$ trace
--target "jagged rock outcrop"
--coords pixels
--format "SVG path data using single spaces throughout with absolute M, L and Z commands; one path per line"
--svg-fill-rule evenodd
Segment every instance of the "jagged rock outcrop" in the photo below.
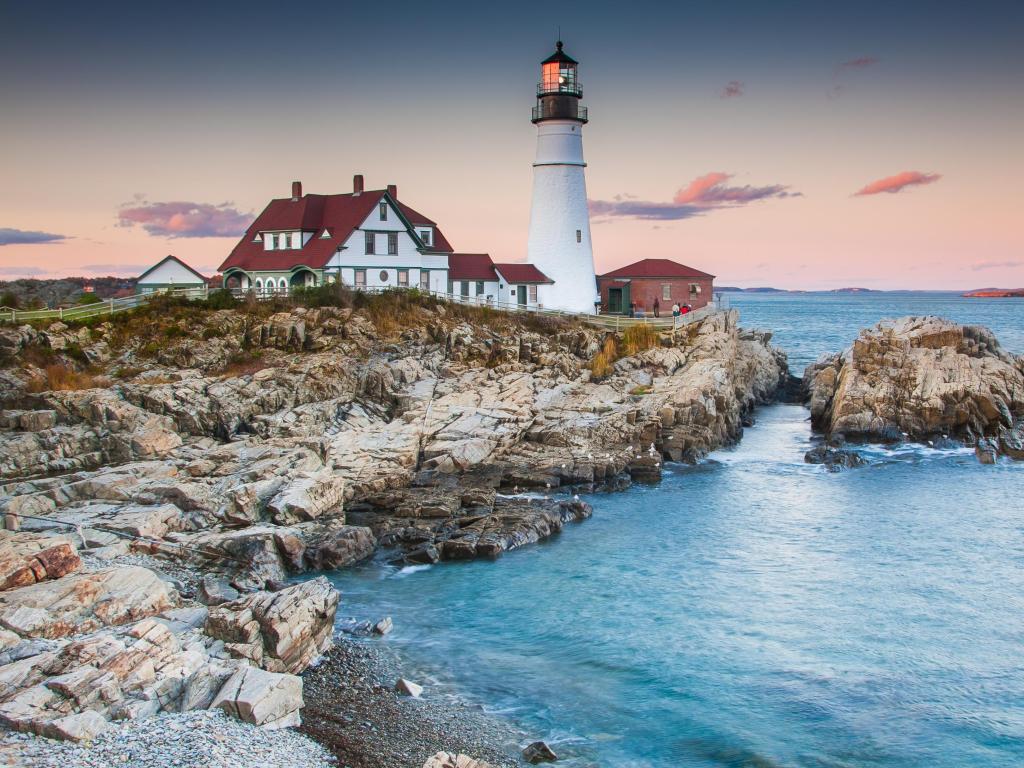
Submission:
M 439 752 L 432 756 L 424 763 L 423 768 L 491 768 L 489 763 L 475 759 L 463 754 L 457 754 L 445 752 Z
M 121 626 L 112 619 L 97 628 L 83 621 L 72 639 L 33 640 L 39 633 L 14 627 L 22 636 L 4 639 L 0 656 L 0 725 L 57 738 L 88 739 L 105 729 L 108 720 L 151 716 L 162 711 L 177 712 L 218 707 L 248 722 L 267 727 L 297 725 L 302 704 L 300 673 L 330 645 L 338 594 L 322 577 L 273 593 L 259 592 L 212 610 L 201 607 L 172 608 L 157 612 L 155 601 L 134 603 L 136 611 L 152 614 Z M 54 627 L 68 620 L 63 604 L 51 603 L 37 609 L 51 617 L 37 623 Z M 124 568 L 119 571 L 150 590 L 156 577 L 142 568 Z M 67 577 L 55 583 L 75 587 L 83 601 L 88 601 L 82 583 Z M 4 593 L 10 595 L 24 594 L 30 587 Z
M 1024 360 L 1003 350 L 993 333 L 979 326 L 962 326 L 937 317 L 909 317 L 881 323 L 864 331 L 847 351 L 821 360 L 809 367 L 804 376 L 813 427 L 831 437 L 874 441 L 923 440 L 948 437 L 973 445 L 984 438 L 994 438 L 1009 456 L 1018 451 L 1022 432 L 1020 422 L 1024 415 Z
M 271 672 L 299 673 L 330 646 L 339 595 L 322 576 L 284 590 L 272 593 L 262 592 L 251 594 L 210 609 L 205 625 L 206 634 L 224 642 L 231 656 L 248 659 L 258 666 Z

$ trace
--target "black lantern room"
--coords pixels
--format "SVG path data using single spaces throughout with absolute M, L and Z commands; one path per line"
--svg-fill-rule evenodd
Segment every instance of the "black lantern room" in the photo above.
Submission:
M 538 123 L 546 120 L 569 119 L 583 123 L 587 123 L 587 110 L 579 104 L 583 92 L 577 75 L 578 62 L 563 52 L 563 43 L 559 40 L 556 44 L 556 52 L 542 62 L 541 79 L 537 86 L 537 104 L 533 109 L 533 122 Z

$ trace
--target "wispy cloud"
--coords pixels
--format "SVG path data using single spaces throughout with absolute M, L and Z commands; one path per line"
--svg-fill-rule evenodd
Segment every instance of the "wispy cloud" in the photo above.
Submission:
M 884 193 L 898 193 L 910 187 L 931 184 L 942 178 L 941 174 L 935 173 L 924 173 L 917 171 L 905 171 L 897 174 L 879 179 L 868 184 L 854 194 L 854 196 L 866 196 Z
M 844 61 L 837 65 L 837 72 L 854 69 L 864 69 L 875 65 L 879 63 L 880 59 L 872 56 L 863 56 Z
M 734 175 L 722 172 L 712 172 L 697 178 L 679 190 L 670 202 L 656 202 L 639 200 L 619 194 L 611 200 L 593 200 L 589 202 L 591 214 L 595 216 L 624 217 L 655 220 L 679 220 L 701 215 L 712 210 L 737 207 L 772 198 L 784 198 L 801 196 L 800 192 L 791 192 L 788 186 L 779 184 L 760 186 L 730 186 L 726 183 Z
M 140 200 L 127 204 L 118 211 L 119 225 L 127 227 L 140 226 L 148 233 L 155 236 L 175 238 L 227 237 L 236 237 L 243 233 L 253 218 L 251 213 L 241 213 L 228 202 L 217 205 L 184 201 L 162 202 L 151 202 Z
M 745 84 L 741 81 L 735 80 L 731 80 L 722 90 L 720 96 L 724 99 L 736 98 L 744 95 Z
M 49 274 L 48 270 L 37 266 L 24 265 L 22 266 L 0 266 L 0 275 L 24 277 L 31 277 Z
M 973 263 L 970 268 L 974 271 L 982 271 L 994 269 L 1008 269 L 1024 267 L 1024 261 L 1018 260 L 1009 260 L 1000 262 L 990 261 Z
M 67 237 L 63 235 L 39 231 L 31 231 L 12 228 L 0 228 L 0 246 L 9 245 L 55 243 L 65 240 Z

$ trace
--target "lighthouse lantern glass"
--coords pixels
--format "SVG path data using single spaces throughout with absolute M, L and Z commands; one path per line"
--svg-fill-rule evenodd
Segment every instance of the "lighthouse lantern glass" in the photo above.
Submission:
M 576 92 L 576 69 L 575 65 L 562 62 L 551 62 L 542 65 L 542 86 L 544 91 L 553 92 Z

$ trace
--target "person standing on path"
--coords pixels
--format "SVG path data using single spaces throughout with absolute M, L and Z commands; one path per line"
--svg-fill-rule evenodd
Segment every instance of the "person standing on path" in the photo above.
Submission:
M 660 316 L 660 304 L 658 298 L 655 298 L 653 305 L 653 314 L 656 319 Z

